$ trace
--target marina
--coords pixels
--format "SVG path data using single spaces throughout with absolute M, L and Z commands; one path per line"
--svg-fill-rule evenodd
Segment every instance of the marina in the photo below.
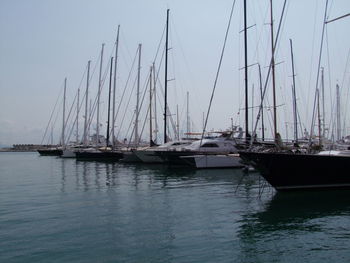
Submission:
M 348 32 L 350 17 L 350 6 L 348 0 L 275 1 L 271 0 L 173 1 L 99 1 L 63 0 L 56 3 L 31 1 L 19 5 L 10 1 L 0 3 L 0 27 L 4 40 L 0 48 L 1 95 L 0 108 L 0 262 L 191 262 L 195 263 L 216 262 L 350 262 L 350 257 L 350 178 L 347 173 L 350 168 L 350 132 L 348 110 L 350 102 L 350 46 Z
M 314 262 L 325 262 L 331 259 L 340 262 L 350 261 L 349 230 L 346 226 L 350 215 L 349 191 L 304 192 L 281 194 L 269 188 L 260 193 L 260 178 L 258 173 L 246 174 L 239 169 L 207 170 L 170 169 L 162 165 L 145 165 L 116 163 L 85 162 L 48 156 L 41 156 L 37 153 L 0 153 L 0 223 L 0 261 L 5 262 L 140 262 L 291 262 L 299 261 Z

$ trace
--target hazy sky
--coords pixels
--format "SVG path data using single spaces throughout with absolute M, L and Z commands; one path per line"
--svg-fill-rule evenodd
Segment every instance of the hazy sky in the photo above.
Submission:
M 86 70 L 87 61 L 91 60 L 91 72 L 98 62 L 101 44 L 105 43 L 103 72 L 107 72 L 109 59 L 113 51 L 118 24 L 121 28 L 118 67 L 118 104 L 138 46 L 142 42 L 141 75 L 142 93 L 165 26 L 166 8 L 170 8 L 170 27 L 169 74 L 169 107 L 174 115 L 178 104 L 180 119 L 180 129 L 185 131 L 186 91 L 190 94 L 190 112 L 194 130 L 199 131 L 202 126 L 202 116 L 207 110 L 233 1 L 229 0 L 127 0 L 1 0 L 0 5 L 0 144 L 27 143 L 40 143 L 57 98 L 62 95 L 63 81 L 67 76 L 67 109 L 71 104 Z M 292 137 L 291 65 L 289 39 L 293 39 L 298 105 L 302 122 L 309 130 L 316 82 L 317 68 L 325 1 L 317 0 L 288 0 L 287 6 L 276 54 L 276 79 L 279 129 L 284 137 Z M 244 71 L 239 69 L 244 66 L 243 33 L 243 0 L 237 0 L 235 6 L 222 66 L 209 120 L 208 129 L 227 129 L 231 124 L 231 117 L 234 124 L 244 125 Z M 341 85 L 343 118 L 348 107 L 348 92 L 350 80 L 349 52 L 350 44 L 350 16 L 327 25 L 322 64 L 325 69 L 326 95 L 326 124 L 330 124 L 333 118 L 335 89 L 336 82 Z M 248 0 L 248 36 L 249 43 L 248 64 L 260 63 L 264 83 L 271 54 L 268 0 Z M 126 103 L 131 97 L 124 124 L 117 123 L 117 127 L 122 127 L 121 136 L 125 137 L 135 105 L 135 92 L 132 88 L 136 74 L 135 67 L 121 108 L 121 115 L 125 113 Z M 249 67 L 250 102 L 254 107 L 259 104 L 259 89 L 258 66 Z M 328 14 L 329 19 L 350 13 L 350 0 L 330 0 Z M 105 133 L 108 80 L 107 75 L 102 92 L 101 105 L 102 133 Z M 274 18 L 276 35 L 283 0 L 274 1 Z M 96 69 L 90 85 L 90 98 L 95 98 L 97 91 L 98 68 Z M 57 143 L 61 126 L 61 116 L 57 115 L 54 134 Z M 161 130 L 162 104 L 160 98 L 158 102 L 159 125 Z M 271 133 L 271 117 L 266 116 L 267 133 Z M 142 127 L 146 109 L 144 104 L 140 122 Z M 272 106 L 270 94 L 264 106 Z M 164 73 L 160 70 L 160 82 L 164 83 Z M 81 85 L 81 97 L 85 89 L 85 79 Z M 164 38 L 160 50 L 164 52 Z M 250 111 L 250 119 L 257 113 Z M 159 65 L 161 53 L 155 62 Z M 81 128 L 83 123 L 82 118 L 79 122 Z M 272 93 L 269 86 L 267 93 Z

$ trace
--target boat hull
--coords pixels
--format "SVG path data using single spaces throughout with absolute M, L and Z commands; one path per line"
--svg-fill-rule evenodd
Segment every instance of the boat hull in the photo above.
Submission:
M 241 162 L 241 160 L 238 154 L 229 154 L 227 155 L 201 155 L 185 156 L 179 157 L 182 159 L 187 162 L 188 162 L 188 164 L 199 169 L 210 168 L 239 168 L 244 166 Z
M 261 174 L 276 190 L 281 191 L 301 190 L 306 189 L 350 189 L 350 176 L 346 173 L 350 168 L 350 156 L 344 156 L 321 155 L 313 154 L 276 153 L 252 152 L 240 152 L 241 158 L 253 165 Z
M 187 166 L 189 165 L 188 162 L 182 157 L 187 156 L 200 155 L 203 153 L 191 151 L 175 151 L 177 150 L 172 151 L 168 150 L 169 151 L 156 151 L 155 154 L 160 158 L 161 158 L 164 163 L 171 165 L 183 165 Z
M 124 151 L 123 154 L 123 158 L 119 161 L 126 163 L 138 163 L 142 162 L 133 151 Z
M 75 151 L 69 149 L 65 149 L 64 151 L 63 149 L 63 152 L 61 156 L 63 158 L 75 158 L 76 156 L 76 155 Z
M 123 153 L 119 152 L 115 152 L 109 151 L 104 152 L 100 151 L 102 152 L 76 152 L 76 158 L 77 160 L 94 161 L 105 161 L 114 162 L 118 161 L 123 158 Z
M 41 150 L 37 150 L 41 156 L 61 156 L 63 152 L 61 149 L 39 149 Z
M 154 150 L 137 150 L 133 152 L 135 153 L 135 154 L 142 162 L 147 163 L 163 163 L 164 161 L 156 154 Z

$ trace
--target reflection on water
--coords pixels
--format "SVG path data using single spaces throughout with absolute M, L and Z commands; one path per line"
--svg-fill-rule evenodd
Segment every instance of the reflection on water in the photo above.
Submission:
M 344 258 L 342 254 L 335 254 L 330 248 L 338 247 L 340 250 L 349 249 L 347 241 L 350 235 L 350 230 L 344 226 L 348 224 L 348 219 L 350 215 L 350 191 L 342 190 L 336 191 L 295 192 L 287 193 L 276 193 L 270 200 L 266 202 L 261 210 L 252 212 L 248 211 L 242 216 L 240 229 L 238 235 L 241 241 L 242 255 L 249 255 L 245 262 L 265 261 L 268 257 L 271 261 L 283 259 L 289 262 L 294 260 L 292 255 L 298 255 L 299 258 L 313 258 L 307 262 L 320 262 L 323 258 L 328 256 L 343 262 Z
M 153 165 L 89 162 L 79 162 L 73 159 L 41 158 L 34 154 L 3 154 L 0 159 L 0 224 L 0 262 L 76 262 L 100 262 L 102 257 L 104 262 L 290 262 L 326 262 L 330 259 L 339 262 L 350 262 L 350 230 L 348 226 L 350 211 L 350 191 L 279 193 L 265 190 L 261 195 L 259 174 L 244 174 L 240 169 L 225 169 L 199 170 Z
M 258 186 L 259 174 L 246 174 L 240 169 L 207 169 L 199 170 L 183 167 L 169 167 L 165 165 L 157 164 L 149 164 L 151 165 L 139 164 L 109 163 L 76 161 L 72 159 L 57 159 L 57 160 L 60 164 L 57 173 L 61 175 L 61 191 L 65 192 L 69 186 L 70 188 L 74 185 L 74 189 L 88 191 L 89 189 L 116 188 L 123 186 L 127 186 L 136 188 L 147 185 L 151 187 L 167 188 L 195 186 L 209 184 L 225 184 L 234 185 L 233 191 L 242 191 L 248 193 L 254 189 L 254 195 L 256 195 L 256 190 Z
M 276 193 L 270 201 L 266 203 L 264 211 L 262 211 L 246 215 L 245 219 L 249 219 L 250 222 L 254 222 L 255 224 L 251 226 L 247 225 L 248 229 L 252 227 L 259 231 L 254 231 L 255 234 L 262 234 L 266 231 L 271 231 L 285 229 L 298 229 L 302 228 L 304 223 L 308 223 L 310 220 L 320 218 L 331 216 L 335 216 L 350 215 L 350 191 L 344 190 L 339 191 L 326 191 L 304 192 Z

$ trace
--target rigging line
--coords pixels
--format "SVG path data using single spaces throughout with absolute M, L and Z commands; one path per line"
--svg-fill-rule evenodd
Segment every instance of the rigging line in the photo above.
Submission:
M 147 92 L 148 91 L 147 88 L 149 84 L 149 76 L 143 85 L 143 89 L 142 94 L 143 92 L 143 98 L 142 96 L 141 102 L 139 106 L 139 109 L 141 109 L 145 98 L 145 95 Z M 142 134 L 142 131 L 139 136 L 139 138 L 141 138 Z M 138 140 L 140 141 L 140 139 Z M 131 94 L 132 96 L 132 93 Z
M 156 62 L 160 49 L 162 45 L 163 40 L 166 29 L 166 25 L 165 23 L 163 30 L 160 41 L 159 42 L 156 52 L 155 56 L 153 60 L 154 64 Z
M 190 82 L 195 83 L 194 79 L 193 78 L 194 74 L 191 72 L 193 72 L 190 67 L 186 56 L 182 45 L 181 44 L 180 38 L 175 26 L 175 25 L 171 16 L 170 19 L 171 24 L 170 29 L 173 29 L 179 48 L 181 54 L 185 63 L 186 69 L 189 74 L 189 78 Z M 191 84 L 190 86 L 195 87 L 199 85 Z M 196 93 L 198 92 L 193 91 Z M 172 33 L 171 31 L 170 33 Z
M 63 92 L 64 81 L 63 83 L 60 90 L 59 95 L 58 95 L 54 106 L 50 116 L 49 121 L 46 127 L 41 143 L 42 144 L 46 136 L 48 128 L 49 128 L 51 121 L 55 111 L 57 105 L 62 92 Z
M 342 81 L 341 88 L 345 87 L 345 81 L 347 69 L 348 69 L 350 60 L 349 61 L 350 55 L 350 48 L 348 52 L 348 53 L 345 67 L 343 75 L 343 79 Z M 344 133 L 342 134 L 346 135 L 346 119 L 347 111 L 345 111 L 343 118 L 343 125 Z M 345 104 L 345 106 L 349 105 L 348 104 L 349 90 L 350 89 L 347 89 Z M 346 108 L 348 107 L 344 107 Z
M 75 108 L 74 105 L 75 107 L 74 103 L 75 105 L 75 101 L 77 98 L 77 92 L 76 94 L 71 105 L 68 116 L 67 117 L 65 121 L 64 119 L 64 131 L 68 130 L 67 129 L 68 120 L 69 120 L 73 107 Z M 67 139 L 66 141 L 68 142 L 68 138 L 65 139 Z M 64 144 L 67 142 L 63 142 Z
M 322 57 L 323 43 L 324 36 L 326 24 L 325 22 L 327 18 L 327 14 L 328 0 L 326 0 L 326 4 L 325 9 L 324 18 L 322 30 L 321 43 L 320 49 L 319 56 L 317 71 L 316 83 L 315 92 L 314 104 L 312 118 L 310 133 L 309 144 L 313 143 L 312 142 L 312 138 L 314 130 L 314 127 L 316 115 L 316 104 L 317 100 L 316 96 L 316 92 L 318 88 L 319 77 L 321 60 Z
M 164 98 L 164 95 L 165 97 L 163 87 L 160 79 L 159 78 L 160 71 L 162 64 L 161 64 L 163 60 L 165 52 L 165 47 L 164 50 L 162 53 L 161 63 L 160 64 L 158 68 L 157 73 L 156 79 L 158 82 L 157 87 L 159 87 L 161 88 L 157 90 L 160 90 L 161 94 Z M 167 106 L 167 115 L 170 119 L 171 125 L 175 132 L 175 129 L 176 125 L 175 125 L 170 109 L 168 104 Z M 159 94 L 159 92 L 157 92 L 158 103 L 159 103 L 164 106 L 163 101 L 160 100 L 158 96 Z
M 143 95 L 139 109 L 142 107 L 144 100 L 148 90 L 147 89 L 150 79 L 149 77 L 148 77 L 144 85 L 144 88 Z M 137 142 L 134 142 L 138 145 L 139 145 L 145 125 L 146 120 L 148 115 L 148 109 L 147 112 L 141 132 Z M 133 135 L 135 131 L 135 125 L 134 125 L 130 138 L 128 145 L 128 147 L 129 147 L 132 140 Z M 136 116 L 136 111 L 134 111 L 132 118 L 133 121 L 135 114 Z M 131 120 L 128 130 L 129 130 L 132 123 L 133 122 Z M 148 108 L 149 110 L 149 107 Z
M 90 130 L 91 125 L 95 109 L 95 105 L 97 100 L 97 97 L 95 97 L 95 100 L 91 110 L 88 117 L 86 116 L 84 117 L 88 118 L 87 125 L 87 130 Z M 89 81 L 89 88 L 91 87 L 92 79 L 96 71 L 97 67 L 99 63 L 98 63 L 101 57 L 101 53 L 99 52 L 98 58 L 95 63 L 95 65 L 92 71 Z M 85 93 L 84 96 L 86 95 Z
M 99 94 L 101 95 L 103 88 L 106 77 L 109 70 L 107 69 L 110 67 L 106 67 L 105 72 L 102 74 L 101 83 L 99 84 L 98 91 L 93 104 L 92 111 L 90 114 L 90 116 L 88 128 L 90 129 L 95 112 L 95 111 L 97 108 L 97 102 Z M 98 123 L 96 123 L 96 125 L 101 125 Z M 110 63 L 111 62 L 108 62 L 108 66 Z M 101 105 L 101 102 L 100 103 Z
M 114 117 L 116 119 L 117 119 L 121 105 L 123 101 L 125 94 L 127 86 L 128 87 L 130 79 L 131 79 L 132 72 L 134 68 L 138 52 L 138 49 L 137 49 L 135 54 L 134 59 L 131 66 L 128 76 L 126 80 L 122 95 L 120 99 L 117 111 Z
M 122 44 L 120 46 L 121 49 L 124 49 L 124 45 L 125 47 L 126 52 L 129 57 L 129 60 L 133 60 L 132 59 L 131 53 L 128 47 L 130 45 L 126 45 Z M 127 43 L 126 38 L 123 31 L 123 29 L 121 26 L 120 32 L 121 36 L 120 43 Z M 126 62 L 126 58 L 124 58 L 124 63 L 127 64 Z M 124 39 L 125 41 L 122 40 Z
M 147 95 L 148 93 L 148 86 L 150 82 L 150 77 L 148 76 L 143 86 L 144 86 L 143 94 L 139 108 L 139 110 L 141 109 L 145 100 L 146 93 Z M 143 127 L 141 131 L 140 136 L 139 134 L 139 139 L 137 143 L 139 144 L 143 133 L 143 128 L 145 127 Z M 145 123 L 147 118 L 148 112 L 148 110 L 145 118 Z M 149 108 L 148 106 L 147 108 Z M 144 125 L 146 124 L 142 125 L 144 126 Z
M 136 76 L 132 87 L 132 89 L 127 103 L 126 108 L 124 112 L 124 115 L 123 115 L 121 123 L 124 123 L 124 120 L 130 103 L 132 95 L 133 95 L 133 92 L 135 88 L 137 80 L 137 78 Z M 135 111 L 133 111 L 132 120 L 131 118 L 130 124 L 127 130 L 128 132 L 131 126 L 132 122 L 132 121 L 135 115 Z M 121 130 L 122 126 L 120 126 L 120 128 L 117 134 L 117 139 L 119 136 L 119 134 Z
M 226 45 L 227 40 L 230 27 L 234 9 L 236 1 L 237 0 L 234 0 L 232 5 L 230 13 L 229 20 L 226 31 L 223 45 L 220 58 L 218 67 L 215 78 L 214 85 L 211 96 L 208 109 L 202 134 L 201 138 L 200 145 L 202 145 L 202 141 L 204 137 L 204 134 L 206 130 L 208 119 L 212 103 L 215 91 L 217 84 L 218 79 L 220 70 Z
M 67 125 L 70 118 L 70 115 L 72 111 L 72 109 L 74 105 L 78 95 L 78 91 L 77 92 L 74 98 L 68 115 L 65 121 L 65 131 L 67 126 Z M 86 67 L 81 79 L 80 83 L 78 87 L 78 90 L 80 89 L 84 79 L 85 75 L 87 71 L 87 67 Z M 66 139 L 67 139 L 66 142 L 69 142 L 70 137 L 72 133 L 70 130 L 69 135 Z M 75 129 L 74 128 L 75 122 L 76 124 L 76 119 L 75 119 L 72 125 L 71 130 Z M 79 106 L 79 111 L 80 109 L 81 104 L 82 106 L 82 102 Z M 74 108 L 74 114 L 76 109 L 77 108 Z
M 135 55 L 129 72 L 128 75 L 123 91 L 116 113 L 114 117 L 116 121 L 120 110 L 128 85 L 131 78 L 132 72 L 135 65 L 136 60 L 138 52 L 138 50 L 137 48 Z M 121 128 L 122 124 L 122 122 L 120 126 Z M 116 140 L 118 137 L 117 135 Z M 119 136 L 119 131 L 118 134 Z
M 311 87 L 312 78 L 313 74 L 312 75 L 313 70 L 314 52 L 315 49 L 316 51 L 316 48 L 314 48 L 316 44 L 315 45 L 316 39 L 316 27 L 317 21 L 318 5 L 319 1 L 316 1 L 316 6 L 314 16 L 313 34 L 312 39 L 312 43 L 311 50 L 312 48 L 310 63 L 310 70 L 309 74 L 308 87 Z M 306 122 L 310 121 L 309 120 L 309 108 L 307 105 L 306 110 Z M 310 98 L 311 89 L 308 89 L 307 96 L 307 104 L 309 104 Z
M 331 104 L 330 107 L 331 112 L 330 113 L 330 118 L 328 126 L 328 130 L 333 124 L 333 118 L 335 103 L 335 98 L 333 98 L 332 85 L 331 71 L 329 70 L 331 69 L 330 58 L 328 35 L 328 31 L 326 26 L 325 31 L 326 36 L 326 40 L 327 46 L 326 44 L 327 50 L 327 65 L 328 69 L 329 89 L 329 95 Z
M 256 121 L 254 128 L 253 134 L 252 134 L 250 143 L 250 147 L 252 147 L 254 138 L 260 117 L 261 116 L 262 106 L 264 100 L 270 75 L 274 56 L 272 55 L 269 66 L 268 71 L 265 82 L 264 87 L 264 89 L 262 97 L 261 106 L 259 109 L 257 116 Z M 283 8 L 281 14 L 277 32 L 274 45 L 276 48 L 280 34 L 282 22 L 284 15 L 286 4 L 287 0 L 285 0 L 283 6 Z
M 151 106 L 150 104 L 148 108 L 147 106 L 147 110 L 145 118 L 143 124 L 140 134 L 139 139 L 140 140 L 136 143 L 139 145 L 141 141 L 141 138 L 145 127 L 146 121 L 147 123 L 147 118 L 149 114 L 150 110 L 150 106 Z M 145 96 L 148 92 L 148 91 L 147 87 L 146 87 L 142 100 L 141 105 L 141 107 L 144 100 Z M 148 85 L 150 82 L 150 78 L 148 78 L 147 85 L 148 87 Z
M 325 23 L 327 24 L 335 21 L 346 17 L 349 16 L 350 16 L 350 13 L 344 15 L 331 20 L 326 21 Z
M 60 106 L 55 114 L 56 114 L 56 115 L 54 119 L 53 126 L 52 126 L 53 128 L 56 124 L 58 117 L 60 114 L 59 115 L 59 111 L 61 108 Z

